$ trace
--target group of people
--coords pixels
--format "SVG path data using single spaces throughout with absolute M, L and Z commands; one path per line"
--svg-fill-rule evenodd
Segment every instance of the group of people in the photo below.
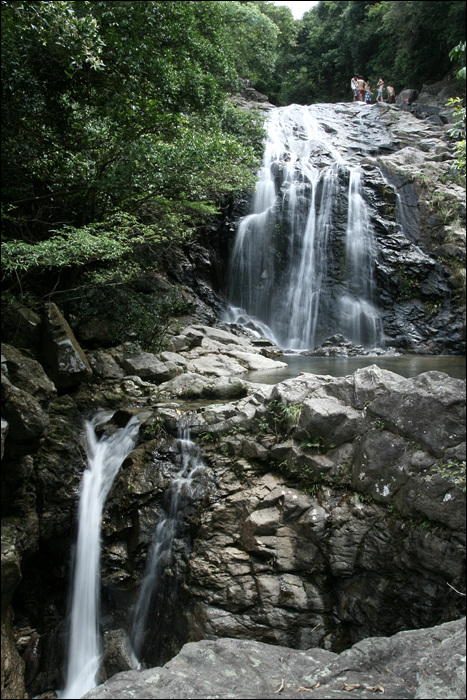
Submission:
M 371 91 L 370 82 L 360 75 L 357 75 L 351 78 L 351 87 L 353 94 L 353 101 L 357 101 L 364 102 L 371 105 L 373 92 Z M 381 76 L 377 84 L 378 91 L 376 101 L 379 102 L 384 102 L 383 91 L 384 93 L 384 80 Z M 393 86 L 387 85 L 386 89 L 387 93 L 388 103 L 393 104 L 395 103 L 395 90 Z

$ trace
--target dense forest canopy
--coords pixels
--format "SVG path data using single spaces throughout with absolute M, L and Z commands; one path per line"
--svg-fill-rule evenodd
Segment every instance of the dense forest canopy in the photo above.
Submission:
M 435 82 L 444 78 L 453 68 L 449 58 L 450 50 L 465 39 L 465 2 L 412 1 L 342 0 L 324 0 L 304 15 L 302 20 L 294 23 L 294 39 L 278 51 L 276 74 L 281 78 L 273 84 L 265 81 L 265 87 L 273 101 L 282 104 L 293 102 L 304 104 L 315 102 L 331 102 L 348 99 L 349 82 L 352 75 L 362 74 L 375 86 L 380 76 L 384 76 L 387 84 L 392 84 L 398 92 L 406 87 L 419 88 L 426 82 Z
M 375 83 L 381 74 L 399 90 L 442 79 L 464 59 L 461 50 L 449 55 L 465 38 L 465 1 L 321 1 L 300 20 L 294 20 L 289 8 L 264 1 L 85 1 L 26 2 L 2 0 L 2 192 L 3 287 L 9 295 L 28 294 L 37 300 L 70 286 L 89 286 L 93 281 L 128 280 L 146 266 L 154 266 L 174 241 L 186 240 L 205 225 L 233 193 L 252 186 L 264 136 L 261 116 L 234 108 L 229 98 L 246 79 L 276 104 L 350 100 L 349 78 L 357 71 Z

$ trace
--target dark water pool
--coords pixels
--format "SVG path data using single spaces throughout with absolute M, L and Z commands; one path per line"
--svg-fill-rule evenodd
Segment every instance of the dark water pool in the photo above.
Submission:
M 466 357 L 450 356 L 415 356 L 409 355 L 397 357 L 381 356 L 344 358 L 340 357 L 313 357 L 297 355 L 288 355 L 279 359 L 288 363 L 286 368 L 270 371 L 252 371 L 242 376 L 242 379 L 253 382 L 269 384 L 274 384 L 296 376 L 301 372 L 306 372 L 314 374 L 337 376 L 345 376 L 351 374 L 358 369 L 375 364 L 384 369 L 389 370 L 405 377 L 412 377 L 424 372 L 435 370 L 445 373 L 454 378 L 466 379 Z

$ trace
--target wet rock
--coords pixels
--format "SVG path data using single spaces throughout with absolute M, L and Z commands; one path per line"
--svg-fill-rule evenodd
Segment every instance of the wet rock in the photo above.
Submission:
M 2 612 L 2 617 L 8 606 L 11 602 L 14 593 L 21 580 L 21 558 L 16 545 L 16 538 L 9 533 L 4 533 L 3 524 L 2 522 L 1 571 Z
M 22 658 L 25 664 L 25 684 L 28 689 L 34 682 L 39 672 L 40 660 L 42 648 L 40 635 L 36 631 L 32 631 L 29 641 L 22 655 Z
M 368 351 L 365 350 L 363 346 L 359 346 L 349 341 L 342 334 L 335 334 L 324 342 L 317 348 L 309 353 L 305 353 L 315 356 L 338 357 L 356 356 L 368 354 Z
M 246 395 L 248 388 L 248 384 L 237 377 L 226 376 L 214 377 L 206 377 L 196 373 L 188 372 L 158 386 L 158 398 L 201 399 L 235 399 Z
M 78 343 L 69 325 L 56 305 L 52 303 L 47 303 L 44 308 L 45 313 L 43 330 L 42 349 L 45 367 L 55 385 L 59 389 L 66 389 L 76 386 L 82 382 L 88 380 L 92 375 L 92 370 L 83 350 Z
M 71 396 L 64 395 L 52 401 L 49 407 L 50 424 L 48 433 L 34 456 L 36 494 L 40 505 L 38 509 L 42 541 L 57 540 L 64 536 L 69 536 L 74 519 L 76 505 L 78 501 L 81 476 L 86 466 L 82 416 Z
M 108 679 L 120 671 L 135 669 L 137 665 L 127 635 L 123 629 L 105 631 L 103 635 L 103 645 L 104 649 L 103 668 L 101 672 L 104 679 Z
M 3 418 L 1 418 L 1 459 L 3 459 L 4 453 L 4 448 L 6 439 L 8 432 L 8 422 Z

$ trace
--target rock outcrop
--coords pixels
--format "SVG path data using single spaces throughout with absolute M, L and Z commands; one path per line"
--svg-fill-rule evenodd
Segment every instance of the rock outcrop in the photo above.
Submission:
M 102 596 L 107 675 L 129 667 L 125 636 L 167 489 L 177 470 L 177 429 L 181 416 L 200 446 L 207 468 L 196 492 L 181 515 L 172 555 L 150 614 L 158 616 L 157 637 L 143 653 L 146 664 L 163 664 L 188 641 L 236 638 L 303 650 L 316 647 L 334 655 L 367 637 L 394 634 L 406 628 L 426 627 L 459 617 L 463 610 L 463 561 L 465 542 L 463 489 L 465 382 L 432 371 L 409 380 L 373 365 L 342 378 L 304 374 L 274 385 L 250 384 L 242 378 L 250 367 L 283 368 L 278 349 L 243 333 L 194 324 L 173 337 L 171 350 L 154 355 L 125 346 L 89 353 L 94 369 L 93 382 L 60 397 L 39 363 L 10 346 L 4 346 L 4 407 L 11 422 L 6 431 L 3 466 L 2 574 L 5 646 L 9 668 L 22 668 L 13 644 L 13 630 L 28 629 L 43 652 L 28 677 L 28 693 L 60 687 L 59 665 L 51 669 L 50 658 L 63 659 L 63 628 L 68 559 L 81 475 L 85 465 L 81 416 L 98 408 L 126 408 L 113 416 L 116 425 L 125 424 L 125 415 L 143 411 L 139 444 L 118 474 L 106 504 L 103 521 Z M 17 394 L 26 397 L 15 423 L 13 411 Z M 22 614 L 12 629 L 9 603 Z M 16 681 L 9 684 L 6 697 L 19 687 Z
M 57 388 L 62 389 L 74 387 L 91 377 L 92 371 L 84 352 L 77 342 L 72 330 L 55 303 L 46 303 L 45 308 L 43 337 L 42 344 L 42 350 L 47 370 Z
M 261 699 L 272 698 L 278 694 L 285 698 L 302 698 L 312 692 L 312 698 L 326 699 L 344 697 L 370 698 L 382 693 L 388 698 L 465 698 L 465 619 L 446 623 L 435 628 L 401 632 L 392 637 L 379 637 L 364 640 L 338 655 L 321 649 L 297 651 L 284 647 L 267 645 L 259 642 L 222 639 L 186 644 L 178 655 L 164 666 L 140 672 L 132 671 L 118 674 L 83 697 L 91 699 L 132 698 L 235 698 Z

